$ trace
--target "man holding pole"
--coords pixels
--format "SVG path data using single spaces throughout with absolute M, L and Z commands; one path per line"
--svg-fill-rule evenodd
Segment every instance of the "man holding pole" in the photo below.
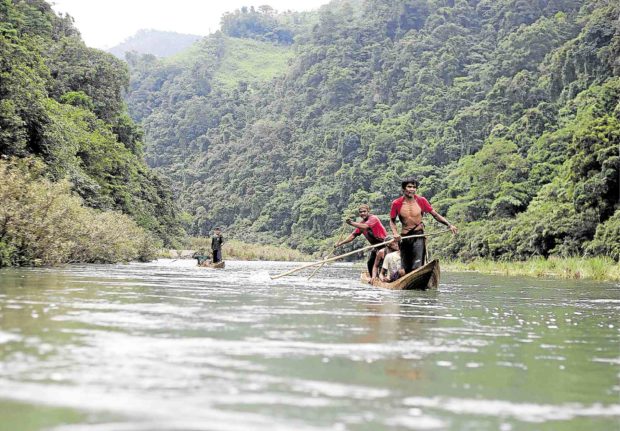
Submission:
M 213 258 L 212 261 L 214 263 L 218 263 L 222 261 L 222 245 L 224 241 L 223 237 L 221 233 L 221 228 L 217 227 L 214 230 L 214 234 L 211 239 L 211 246 Z
M 403 239 L 400 243 L 401 261 L 405 273 L 408 273 L 418 268 L 424 264 L 425 252 L 424 224 L 422 218 L 425 213 L 429 213 L 439 222 L 447 226 L 450 231 L 455 235 L 458 231 L 457 226 L 452 225 L 442 216 L 436 212 L 425 198 L 416 194 L 419 183 L 414 177 L 409 177 L 402 180 L 401 184 L 404 195 L 392 202 L 390 214 L 390 227 L 395 239 L 399 240 L 402 236 L 419 235 L 419 237 Z M 396 222 L 397 216 L 401 223 L 401 233 L 399 234 L 397 229 Z
M 345 239 L 336 243 L 335 248 L 352 241 L 362 233 L 371 245 L 379 244 L 385 241 L 387 234 L 387 232 L 378 217 L 370 213 L 370 207 L 366 204 L 361 204 L 358 209 L 362 222 L 357 222 L 353 221 L 349 218 L 346 219 L 346 223 L 356 228 L 354 232 L 352 233 Z M 378 249 L 374 248 L 370 250 L 367 264 L 369 275 L 372 276 L 373 268 Z

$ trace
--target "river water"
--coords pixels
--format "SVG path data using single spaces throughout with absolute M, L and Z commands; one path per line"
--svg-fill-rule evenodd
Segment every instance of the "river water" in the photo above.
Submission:
M 321 270 L 310 282 L 304 272 L 272 281 L 269 276 L 297 266 L 290 263 L 228 261 L 225 270 L 195 268 L 193 260 L 163 260 L 146 264 L 70 266 L 58 269 L 0 269 L 0 431 L 43 430 L 66 431 L 225 430 L 502 430 L 620 430 L 620 287 L 616 284 L 444 273 L 438 292 L 386 291 L 358 283 L 359 267 L 341 263 Z

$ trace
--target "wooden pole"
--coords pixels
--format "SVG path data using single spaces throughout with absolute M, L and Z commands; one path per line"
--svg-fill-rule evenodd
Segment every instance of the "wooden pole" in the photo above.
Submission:
M 392 239 L 381 243 L 364 247 L 341 255 L 329 258 L 323 259 L 323 260 L 307 264 L 301 266 L 285 272 L 274 276 L 269 276 L 272 280 L 283 277 L 307 268 L 318 265 L 324 265 L 325 263 L 332 262 L 351 255 L 371 249 L 383 246 L 390 243 L 394 240 Z M 428 237 L 450 232 L 449 228 L 448 230 L 426 234 L 416 235 L 410 235 L 402 237 L 401 236 L 401 240 L 413 238 Z
M 344 223 L 341 229 L 340 234 L 336 243 L 333 247 L 331 251 L 324 259 L 331 257 L 334 253 L 336 249 L 336 245 L 340 242 L 345 231 L 345 229 L 347 225 L 348 224 Z M 314 270 L 312 274 L 308 277 L 308 281 L 309 280 L 324 266 L 324 262 Z

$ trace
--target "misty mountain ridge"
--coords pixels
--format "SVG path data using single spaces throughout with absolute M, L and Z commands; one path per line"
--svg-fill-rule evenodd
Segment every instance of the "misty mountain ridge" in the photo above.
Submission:
M 141 29 L 136 32 L 136 34 L 130 37 L 121 43 L 107 50 L 110 53 L 121 59 L 124 59 L 125 53 L 134 51 L 140 54 L 151 54 L 161 58 L 170 56 L 184 50 L 203 37 L 199 35 L 176 33 L 178 32 L 163 31 L 152 29 Z

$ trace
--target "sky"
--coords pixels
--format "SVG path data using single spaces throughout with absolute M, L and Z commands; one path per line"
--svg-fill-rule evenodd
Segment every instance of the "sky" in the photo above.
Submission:
M 207 35 L 218 30 L 221 16 L 226 12 L 231 12 L 244 6 L 258 6 L 267 4 L 278 11 L 304 11 L 318 9 L 321 5 L 329 3 L 329 0 L 263 0 L 257 2 L 253 0 L 229 0 L 223 1 L 195 0 L 50 0 L 54 10 L 58 12 L 67 13 L 73 17 L 85 43 L 90 47 L 102 49 L 110 48 L 133 36 L 139 29 L 150 29 L 200 35 Z

